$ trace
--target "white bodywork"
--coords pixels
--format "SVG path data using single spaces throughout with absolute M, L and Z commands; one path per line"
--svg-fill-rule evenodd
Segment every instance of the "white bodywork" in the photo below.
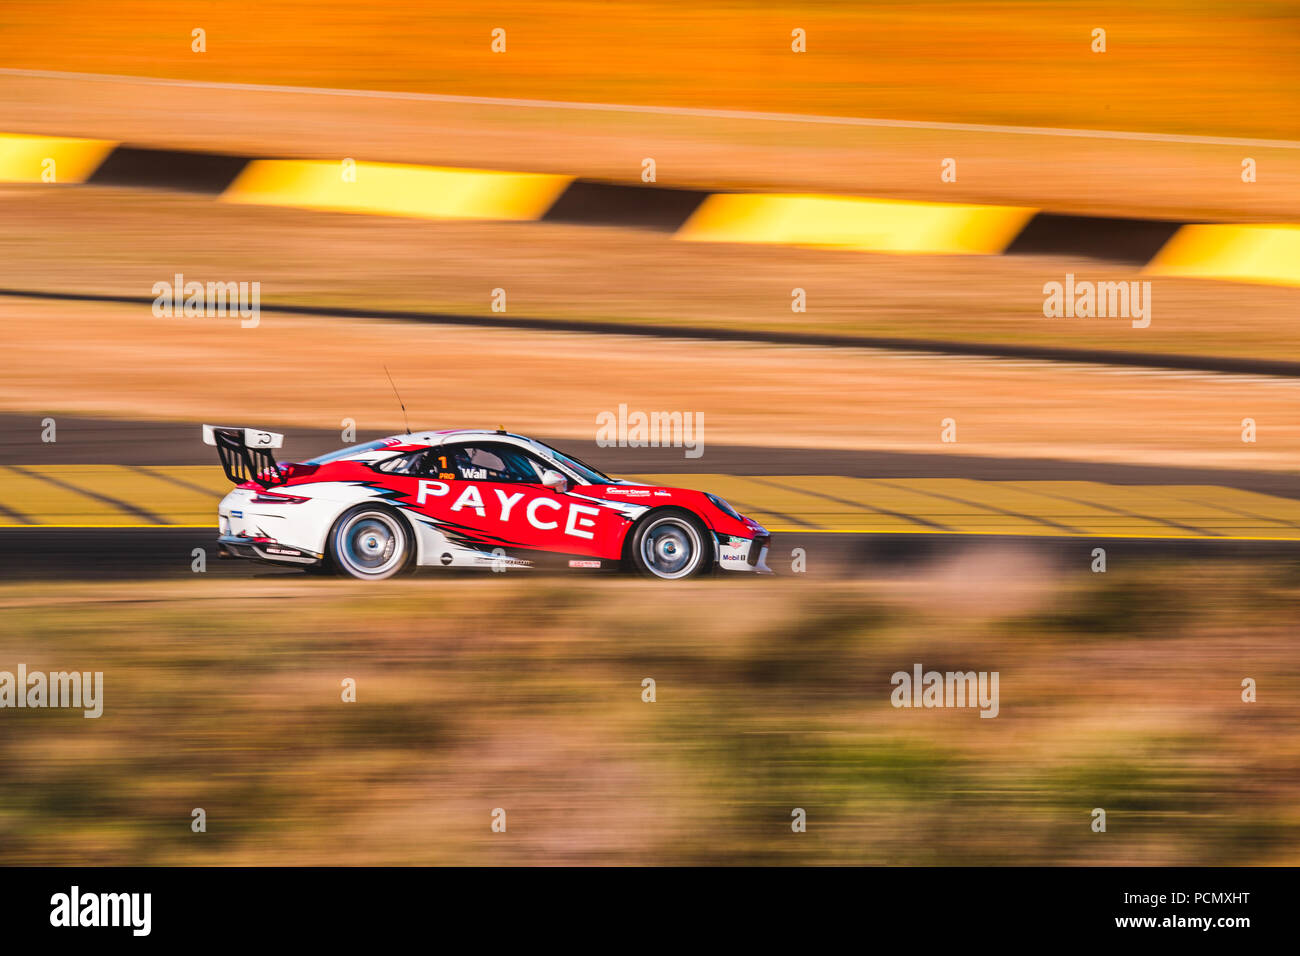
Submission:
M 389 505 L 399 511 L 413 530 L 416 565 L 489 568 L 501 570 L 530 567 L 533 561 L 507 554 L 505 550 L 452 539 L 439 528 L 440 522 L 409 507 L 410 500 L 395 500 L 393 491 L 357 480 L 331 479 L 318 482 L 295 480 L 290 485 L 271 484 L 266 489 L 235 488 L 219 502 L 218 519 L 222 545 L 242 556 L 293 564 L 316 564 L 327 556 L 331 531 L 339 517 L 357 504 Z M 527 507 L 527 520 L 539 529 L 547 527 L 590 537 L 582 528 L 601 510 L 612 510 L 632 521 L 672 496 L 667 490 L 610 479 L 616 490 L 601 482 L 604 496 L 583 492 L 592 485 L 583 475 L 557 458 L 547 446 L 510 433 L 476 430 L 418 432 L 396 436 L 375 447 L 361 446 L 323 456 L 330 463 L 362 463 L 372 465 L 411 454 L 408 446 L 438 447 L 485 440 L 519 447 L 568 480 L 561 497 L 568 509 L 552 499 L 539 514 Z M 710 534 L 714 560 L 723 570 L 768 573 L 765 544 L 752 564 L 749 555 L 755 541 L 746 538 Z M 249 448 L 279 448 L 283 437 L 275 433 L 246 429 L 243 440 Z M 420 479 L 420 505 L 425 494 L 436 496 L 448 493 L 446 482 Z M 608 559 L 570 562 L 570 567 L 595 567 L 617 563 Z M 213 445 L 212 426 L 204 426 L 204 439 Z M 483 504 L 490 517 L 497 503 L 488 498 Z
M 317 483 L 298 483 L 287 489 L 273 487 L 264 492 L 235 487 L 218 505 L 219 534 L 253 539 L 269 537 L 274 543 L 249 545 L 269 559 L 291 563 L 313 563 L 326 555 L 330 530 L 339 516 L 355 505 L 387 502 L 385 491 L 331 480 Z M 507 556 L 503 552 L 471 548 L 447 538 L 430 519 L 409 511 L 403 511 L 415 533 L 417 565 L 505 569 L 529 567 L 529 561 Z M 547 447 L 513 436 L 478 429 L 449 432 L 424 432 L 395 436 L 393 446 L 416 444 L 435 446 L 485 438 L 500 443 L 513 444 L 543 458 L 572 482 L 571 494 L 581 497 L 581 486 L 588 484 L 579 475 L 549 455 Z M 405 454 L 388 448 L 376 448 L 345 456 L 337 460 L 376 463 Z M 634 519 L 648 509 L 644 504 L 590 498 L 592 507 L 612 508 Z M 309 500 L 292 504 L 274 503 L 275 495 L 291 494 Z M 282 436 L 249 429 L 249 434 L 270 435 L 275 444 L 260 447 L 281 447 Z M 301 560 L 284 551 L 304 551 Z M 205 441 L 209 441 L 212 426 L 205 426 Z

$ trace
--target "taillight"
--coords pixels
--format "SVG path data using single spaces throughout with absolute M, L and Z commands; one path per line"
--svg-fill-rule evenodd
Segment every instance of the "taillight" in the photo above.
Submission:
M 310 500 L 309 498 L 273 492 L 265 490 L 259 490 L 254 493 L 250 502 L 255 503 L 278 504 L 299 504 Z
M 304 476 L 309 475 L 317 471 L 319 466 L 301 463 L 279 463 L 277 466 L 281 474 L 286 477 L 300 478 Z

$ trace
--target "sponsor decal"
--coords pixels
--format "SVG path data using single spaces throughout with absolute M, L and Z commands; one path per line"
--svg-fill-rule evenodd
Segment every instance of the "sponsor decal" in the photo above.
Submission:
M 444 552 L 440 557 L 440 561 L 442 565 L 446 566 L 451 564 L 454 560 L 452 555 L 448 552 Z
M 301 556 L 301 552 L 295 549 L 277 547 L 275 546 L 266 546 L 265 551 L 270 554 L 276 554 L 290 556 Z
M 423 505 L 428 497 L 441 497 L 447 495 L 451 489 L 443 481 L 435 481 L 421 480 L 418 484 L 417 498 L 416 505 Z
M 571 568 L 600 568 L 603 563 L 599 560 L 570 560 L 567 565 Z
M 232 517 L 239 518 L 243 518 L 244 516 L 242 510 L 232 510 L 230 513 Z
M 719 561 L 723 563 L 748 563 L 749 553 L 753 546 L 750 539 L 736 536 L 724 536 L 719 539 Z
M 476 566 L 490 566 L 501 569 L 510 568 L 530 568 L 533 562 L 523 559 L 510 557 L 503 554 L 501 555 L 479 555 L 475 557 L 474 562 Z
M 539 496 L 532 499 L 523 509 L 525 518 L 532 527 L 544 531 L 560 528 L 559 513 L 566 510 L 566 504 L 552 497 Z M 564 519 L 563 534 L 593 540 L 595 523 L 592 516 L 600 515 L 600 509 L 569 502 Z M 469 509 L 481 518 L 486 517 L 487 507 L 482 489 L 478 485 L 468 484 L 447 510 L 454 513 Z M 508 494 L 500 488 L 493 488 L 498 511 L 497 519 L 502 522 L 508 522 L 515 507 L 526 496 L 523 491 Z M 416 504 L 422 506 L 429 497 L 443 497 L 450 494 L 450 486 L 441 481 L 421 480 L 418 485 Z

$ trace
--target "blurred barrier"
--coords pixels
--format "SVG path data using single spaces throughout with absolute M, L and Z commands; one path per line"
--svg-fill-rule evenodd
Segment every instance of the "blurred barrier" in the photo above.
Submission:
M 335 161 L 253 160 L 222 195 L 222 201 L 432 219 L 537 220 L 548 210 L 573 179 L 566 176 L 376 163 L 356 163 L 351 166 Z
M 1221 279 L 1278 285 L 1300 286 L 1300 225 L 1188 225 L 1183 227 L 1152 261 L 1145 271 L 1154 275 Z
M 677 234 L 678 238 L 694 241 L 803 245 L 875 252 L 941 254 L 1001 254 L 1035 213 L 1026 208 L 920 202 L 813 195 L 745 194 L 718 194 L 710 196 Z
M 43 182 L 83 183 L 102 163 L 116 144 L 102 140 L 0 134 L 0 182 L 38 183 Z
M 1189 224 L 1176 221 L 1063 215 L 1022 207 L 910 201 L 849 196 L 718 192 L 589 181 L 563 175 L 333 160 L 277 160 L 183 151 L 144 149 L 97 140 L 0 134 L 0 182 L 65 182 L 174 189 L 218 195 L 221 201 L 416 218 L 563 222 L 660 230 L 686 241 L 794 245 L 896 254 L 1077 256 L 1145 266 L 1149 274 L 1300 286 L 1300 225 Z

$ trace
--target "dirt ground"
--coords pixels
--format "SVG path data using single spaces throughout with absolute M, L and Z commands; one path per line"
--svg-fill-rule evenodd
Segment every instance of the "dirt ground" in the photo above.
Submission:
M 1133 267 L 1051 257 L 957 257 L 893 256 L 794 248 L 682 243 L 660 234 L 600 227 L 430 222 L 221 204 L 208 199 L 136 190 L 48 186 L 0 187 L 0 287 L 142 296 L 177 272 L 200 281 L 260 281 L 263 302 L 488 314 L 492 289 L 505 288 L 508 314 L 541 317 L 1045 345 L 1117 350 L 1300 359 L 1300 290 L 1172 278 L 1151 279 L 1151 326 L 1136 330 L 1124 319 L 1044 318 L 1043 285 L 1072 273 L 1081 281 L 1144 281 Z M 806 291 L 807 313 L 791 312 L 791 292 L 798 287 Z
M 340 158 L 547 172 L 627 182 L 640 181 L 643 158 L 654 158 L 658 185 L 683 187 L 818 191 L 885 197 L 1030 206 L 1061 212 L 1217 221 L 1282 221 L 1300 218 L 1300 150 L 884 128 L 864 128 L 728 119 L 573 111 L 155 86 L 138 83 L 0 76 L 0 132 L 91 137 L 151 146 L 211 150 L 243 154 Z M 1256 183 L 1241 182 L 1242 160 L 1248 156 L 1259 164 Z M 956 159 L 957 182 L 940 182 L 941 162 Z M 1076 126 L 1079 120 L 1063 116 L 1057 125 Z M 589 99 L 606 99 L 608 94 L 596 90 Z
M 0 592 L 0 661 L 24 661 L 32 672 L 81 668 L 102 673 L 100 717 L 87 720 L 76 710 L 8 712 L 13 731 L 0 736 L 0 859 L 6 864 L 682 864 L 689 863 L 1294 865 L 1297 861 L 1295 566 L 1138 562 L 1121 573 L 1056 576 L 1025 555 L 1001 548 L 890 575 L 828 583 L 785 578 L 675 586 L 671 602 L 653 582 L 417 579 L 370 584 L 281 578 L 239 582 L 190 573 L 185 581 L 5 586 Z M 893 708 L 892 673 L 931 668 L 1000 673 L 996 710 Z M 808 832 L 791 840 L 791 807 L 807 808 Z M 1094 806 L 1108 810 L 1106 840 L 1089 829 Z M 1241 702 L 1242 677 L 1259 682 L 1258 702 Z M 193 807 L 206 809 L 207 833 L 190 831 Z M 493 808 L 506 810 L 506 833 L 491 832 Z M 342 702 L 343 679 L 355 681 L 356 703 Z M 655 702 L 642 701 L 645 677 L 655 680 Z
M 1288 380 L 916 356 L 861 351 L 762 346 L 263 315 L 257 328 L 240 328 L 236 318 L 154 318 L 149 307 L 0 299 L 0 348 L 15 360 L 0 383 L 0 409 L 46 414 L 59 412 L 142 419 L 173 418 L 263 425 L 288 424 L 334 428 L 350 417 L 362 428 L 400 429 L 401 416 L 382 368 L 391 369 L 416 427 L 506 426 L 520 432 L 591 439 L 599 413 L 625 404 L 634 409 L 701 412 L 706 443 L 811 446 L 1234 468 L 1300 470 L 1300 420 L 1295 416 L 1298 383 Z M 941 421 L 955 419 L 957 443 L 941 442 Z M 1258 423 L 1258 442 L 1241 441 L 1245 417 Z

